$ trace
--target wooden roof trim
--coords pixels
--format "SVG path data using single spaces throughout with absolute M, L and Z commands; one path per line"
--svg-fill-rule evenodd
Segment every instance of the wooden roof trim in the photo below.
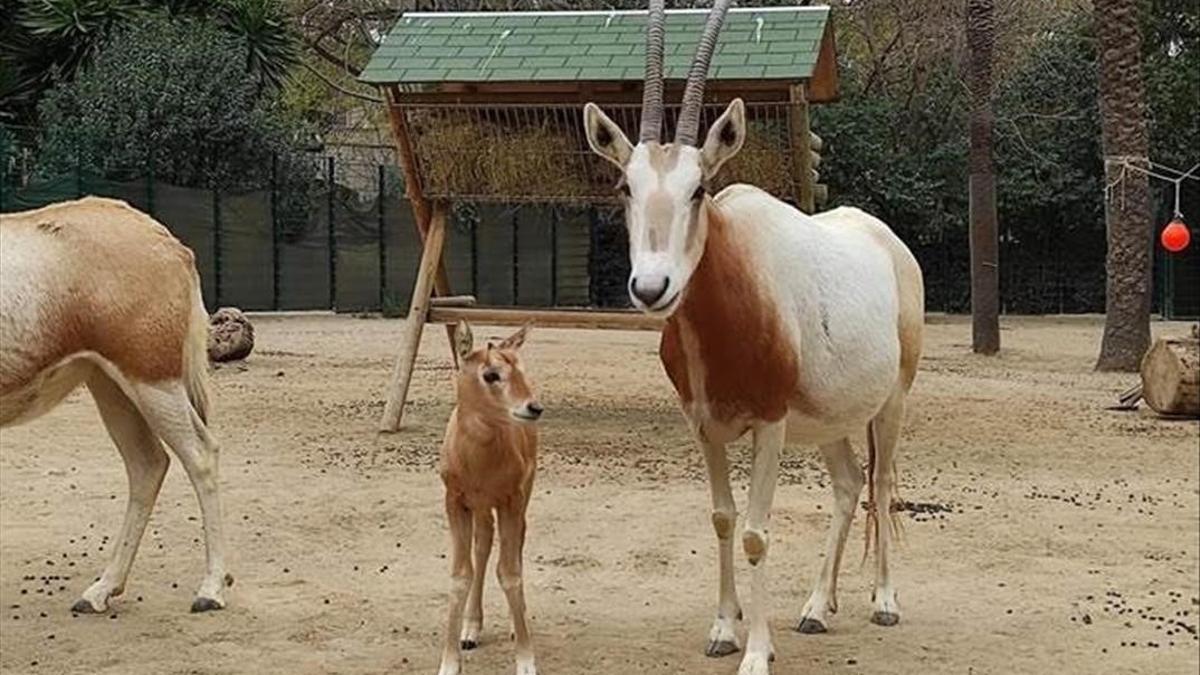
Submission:
M 819 50 L 817 62 L 807 83 L 806 90 L 809 102 L 814 103 L 834 102 L 840 99 L 840 92 L 834 29 L 833 22 L 829 21 L 825 25 Z

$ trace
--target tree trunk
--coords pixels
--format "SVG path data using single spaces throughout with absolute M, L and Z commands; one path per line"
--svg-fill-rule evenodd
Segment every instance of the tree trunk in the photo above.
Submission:
M 971 273 L 972 339 L 974 353 L 995 354 L 1000 348 L 999 315 L 999 271 L 995 182 L 993 163 L 992 65 L 995 30 L 993 0 L 967 0 L 968 85 L 970 92 L 969 204 Z
M 1125 162 L 1144 167 L 1148 166 L 1148 138 L 1141 64 L 1141 40 L 1137 12 L 1138 0 L 1098 0 L 1095 5 L 1100 53 L 1099 89 L 1106 185 L 1113 186 L 1106 204 L 1107 249 L 1106 316 L 1102 345 L 1096 366 L 1098 370 L 1136 372 L 1150 342 L 1149 317 L 1151 302 L 1151 252 L 1150 195 L 1147 175 L 1124 169 Z

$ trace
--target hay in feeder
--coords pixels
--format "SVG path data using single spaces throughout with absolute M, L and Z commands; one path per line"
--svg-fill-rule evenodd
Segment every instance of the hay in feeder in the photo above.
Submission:
M 470 118 L 464 115 L 445 115 L 421 121 L 416 137 L 416 149 L 426 190 L 432 195 L 447 195 L 461 193 L 470 193 L 481 189 L 482 180 L 479 164 L 487 151 L 488 139 L 479 126 Z
M 544 124 L 538 127 L 510 130 L 494 135 L 482 168 L 490 194 L 499 195 L 514 195 L 534 194 L 555 197 L 586 196 L 589 192 L 589 187 L 580 158 L 580 153 L 565 133 Z
M 557 198 L 570 197 L 584 198 L 592 194 L 582 151 L 573 140 L 569 130 L 556 127 L 551 120 L 542 120 L 540 124 L 516 126 L 484 115 L 467 115 L 445 114 L 420 121 L 417 146 L 427 191 L 435 195 L 482 196 L 503 199 L 534 195 Z
M 728 163 L 722 173 L 722 186 L 734 183 L 744 183 L 756 186 L 778 197 L 784 198 L 792 196 L 795 190 L 793 182 L 789 154 L 790 150 L 785 131 L 765 125 L 750 124 L 742 149 Z

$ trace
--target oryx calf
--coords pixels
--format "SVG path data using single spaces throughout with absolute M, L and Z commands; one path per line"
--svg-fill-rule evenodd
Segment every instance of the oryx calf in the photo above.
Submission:
M 121 594 L 170 461 L 161 444 L 166 442 L 183 464 L 199 497 L 207 548 L 207 571 L 192 605 L 192 612 L 223 608 L 225 589 L 233 580 L 226 575 L 217 482 L 217 444 L 207 429 L 207 319 L 192 253 L 155 220 L 117 200 L 86 198 L 0 217 L 0 427 L 27 421 L 49 411 L 81 383 L 90 389 L 109 433 L 124 459 L 130 491 L 126 516 L 109 565 L 72 608 L 78 612 L 105 612 L 110 598 Z
M 471 330 L 465 322 L 458 323 L 455 342 L 460 365 L 456 375 L 456 405 L 448 423 L 441 454 L 440 471 L 445 487 L 445 508 L 451 535 L 451 569 L 452 583 L 447 630 L 439 675 L 457 675 L 461 670 L 460 649 L 473 649 L 479 644 L 482 621 L 482 593 L 495 523 L 498 519 L 500 551 L 496 574 L 508 600 L 516 646 L 516 675 L 537 675 L 526 618 L 522 574 L 522 558 L 526 527 L 526 512 L 536 471 L 537 433 L 534 423 L 543 413 L 524 374 L 518 352 L 527 337 L 527 326 L 498 344 L 474 350 Z M 467 608 L 466 625 L 462 625 L 464 604 Z

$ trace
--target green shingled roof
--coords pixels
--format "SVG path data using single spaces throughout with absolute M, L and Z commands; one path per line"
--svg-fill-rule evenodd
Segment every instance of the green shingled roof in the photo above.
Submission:
M 405 13 L 384 38 L 359 80 L 371 84 L 402 83 L 534 81 L 642 81 L 644 74 L 645 11 L 592 12 Z M 733 8 L 727 15 L 710 71 L 710 79 L 764 79 L 803 80 L 812 76 L 829 13 L 829 7 L 789 7 L 785 8 Z M 675 10 L 666 12 L 665 77 L 685 80 L 708 10 Z

